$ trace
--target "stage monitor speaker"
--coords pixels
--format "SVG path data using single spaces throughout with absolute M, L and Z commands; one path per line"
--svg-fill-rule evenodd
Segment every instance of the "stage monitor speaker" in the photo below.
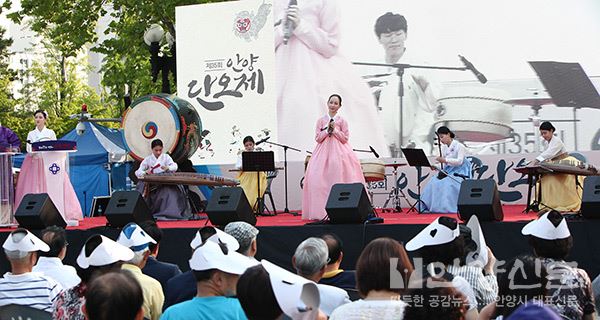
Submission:
M 480 221 L 503 221 L 503 213 L 498 190 L 496 182 L 492 179 L 483 179 L 479 180 L 471 179 L 466 180 L 462 181 L 459 194 L 458 203 L 458 212 L 461 220 L 466 221 L 473 215 L 476 215 Z
M 596 219 L 600 218 L 600 176 L 587 176 L 584 181 L 582 199 L 581 207 L 580 211 L 583 217 L 590 219 Z
M 214 189 L 206 207 L 206 212 L 211 223 L 216 226 L 224 226 L 231 222 L 238 221 L 244 221 L 252 225 L 256 225 L 256 219 L 248 200 L 242 188 L 240 187 L 221 187 Z
M 44 229 L 45 227 L 54 225 L 65 228 L 67 224 L 47 193 L 42 193 L 40 194 L 27 194 L 24 196 L 15 213 L 15 218 L 21 227 L 28 229 Z
M 105 211 L 105 215 L 109 226 L 117 228 L 123 227 L 131 222 L 139 223 L 150 220 L 154 220 L 153 216 L 147 204 L 139 192 L 135 191 L 117 191 L 112 194 Z
M 361 183 L 354 183 L 350 184 L 336 184 L 332 186 L 326 205 L 326 210 L 331 224 L 343 224 L 362 223 L 366 221 L 368 217 L 373 211 L 372 205 L 369 200 L 363 184 Z

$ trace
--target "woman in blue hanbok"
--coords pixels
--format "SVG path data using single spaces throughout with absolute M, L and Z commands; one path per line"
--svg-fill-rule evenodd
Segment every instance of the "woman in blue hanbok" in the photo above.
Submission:
M 423 190 L 421 197 L 423 204 L 421 208 L 423 212 L 440 213 L 453 213 L 457 212 L 457 206 L 460 189 L 460 184 L 464 179 L 471 178 L 471 162 L 465 157 L 466 147 L 456 140 L 454 140 L 455 134 L 444 125 L 436 130 L 441 146 L 441 155 L 436 159 L 440 166 L 435 169 L 442 169 L 448 176 L 441 174 L 433 176 Z

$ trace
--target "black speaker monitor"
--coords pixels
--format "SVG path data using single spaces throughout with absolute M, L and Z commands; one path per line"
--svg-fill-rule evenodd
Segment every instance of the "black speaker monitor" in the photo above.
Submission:
M 586 218 L 591 219 L 596 219 L 600 218 L 600 176 L 587 176 L 584 181 L 581 207 L 580 211 L 582 215 Z
M 111 197 L 106 208 L 105 213 L 109 226 L 119 228 L 123 227 L 129 223 L 134 222 L 138 224 L 144 221 L 154 220 L 153 216 L 140 193 L 136 191 L 116 191 Z
M 44 229 L 45 227 L 54 225 L 65 228 L 67 224 L 47 193 L 42 193 L 40 194 L 27 194 L 24 196 L 15 213 L 15 218 L 21 227 L 28 229 Z
M 471 179 L 462 181 L 458 201 L 458 212 L 461 220 L 466 221 L 473 215 L 476 215 L 480 221 L 503 221 L 503 213 L 501 205 L 500 198 L 496 182 L 492 179 L 483 179 L 479 180 Z
M 354 183 L 350 184 L 336 184 L 332 186 L 326 205 L 326 209 L 329 219 L 332 224 L 340 224 L 363 223 L 373 211 L 372 205 L 369 200 L 363 184 L 361 183 Z
M 240 187 L 222 187 L 214 189 L 206 207 L 206 212 L 211 223 L 216 226 L 224 226 L 231 222 L 238 221 L 244 221 L 252 225 L 256 225 L 256 219 L 248 200 L 242 188 Z

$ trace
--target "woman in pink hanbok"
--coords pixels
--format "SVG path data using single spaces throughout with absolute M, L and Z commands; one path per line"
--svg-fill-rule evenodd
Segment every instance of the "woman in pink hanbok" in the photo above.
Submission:
M 304 150 L 314 149 L 314 142 L 304 139 L 312 134 L 311 122 L 326 112 L 326 103 L 324 99 L 330 92 L 338 92 L 347 102 L 344 107 L 344 118 L 353 125 L 353 136 L 350 141 L 356 148 L 365 149 L 371 146 L 385 157 L 389 155 L 373 96 L 366 82 L 362 80 L 351 63 L 339 52 L 340 38 L 340 14 L 337 0 L 305 0 L 297 1 L 297 5 L 290 5 L 290 0 L 274 0 L 276 66 L 278 137 L 280 143 Z M 304 155 L 300 153 L 290 153 L 291 160 L 303 160 Z
M 53 130 L 47 128 L 46 123 L 48 115 L 46 111 L 42 110 L 36 110 L 34 114 L 36 128 L 28 133 L 27 140 L 27 154 L 22 164 L 15 192 L 15 211 L 26 194 L 48 193 L 51 199 L 65 220 L 82 220 L 82 209 L 69 178 L 67 173 L 62 169 L 54 174 L 62 174 L 66 175 L 61 186 L 52 185 L 52 182 L 46 179 L 47 174 L 42 155 L 39 153 L 31 153 L 32 150 L 31 143 L 50 140 L 57 140 L 56 135 Z M 56 188 L 63 188 L 58 192 Z
M 325 207 L 332 185 L 339 183 L 365 183 L 365 181 L 359 160 L 354 153 L 351 146 L 348 142 L 349 137 L 348 122 L 337 114 L 342 104 L 341 96 L 334 94 L 328 98 L 328 114 L 317 119 L 315 139 L 317 143 L 306 171 L 303 190 L 302 219 L 313 220 L 318 220 L 326 217 Z

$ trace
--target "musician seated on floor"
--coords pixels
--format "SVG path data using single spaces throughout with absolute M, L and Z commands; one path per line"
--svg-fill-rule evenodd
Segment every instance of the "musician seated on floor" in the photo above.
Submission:
M 423 190 L 421 197 L 423 204 L 421 208 L 423 212 L 440 213 L 454 213 L 458 210 L 457 206 L 460 187 L 462 180 L 471 178 L 471 163 L 466 157 L 466 147 L 455 139 L 455 134 L 448 128 L 443 126 L 438 128 L 436 132 L 439 138 L 440 147 L 440 156 L 436 158 L 440 166 L 433 169 L 442 169 L 444 174 L 437 174 L 433 173 L 433 175 Z
M 581 204 L 582 189 L 576 186 L 576 175 L 553 173 L 551 174 L 545 174 L 540 178 L 539 185 L 541 189 L 541 199 L 538 199 L 542 209 L 547 208 L 563 212 L 568 211 L 579 211 Z M 562 141 L 559 137 L 554 135 L 556 129 L 550 122 L 546 121 L 540 125 L 540 133 L 543 139 L 544 150 L 534 161 L 534 165 L 540 164 L 562 162 L 567 163 L 569 162 L 576 163 L 579 161 L 568 154 Z M 583 184 L 584 176 L 578 176 L 581 187 Z
M 256 208 L 257 197 L 263 197 L 263 196 L 267 186 L 267 176 L 265 172 L 261 172 L 257 174 L 257 172 L 248 172 L 240 171 L 238 177 L 240 182 L 240 186 L 243 190 L 252 208 Z M 246 136 L 243 140 L 244 148 L 244 152 L 263 151 L 261 150 L 255 149 L 255 142 L 252 136 Z M 241 170 L 242 168 L 242 155 L 240 152 L 236 165 L 236 169 Z M 260 193 L 258 189 L 259 185 L 257 179 L 260 179 Z
M 189 213 L 188 203 L 182 185 L 172 185 L 150 184 L 140 181 L 137 186 L 137 190 L 142 193 L 149 207 L 155 218 L 160 220 L 179 219 L 185 218 Z M 142 177 L 146 175 L 161 174 L 166 174 L 177 171 L 178 166 L 169 155 L 163 152 L 163 143 L 160 139 L 156 139 L 151 142 L 152 154 L 144 159 L 135 173 L 137 177 Z

